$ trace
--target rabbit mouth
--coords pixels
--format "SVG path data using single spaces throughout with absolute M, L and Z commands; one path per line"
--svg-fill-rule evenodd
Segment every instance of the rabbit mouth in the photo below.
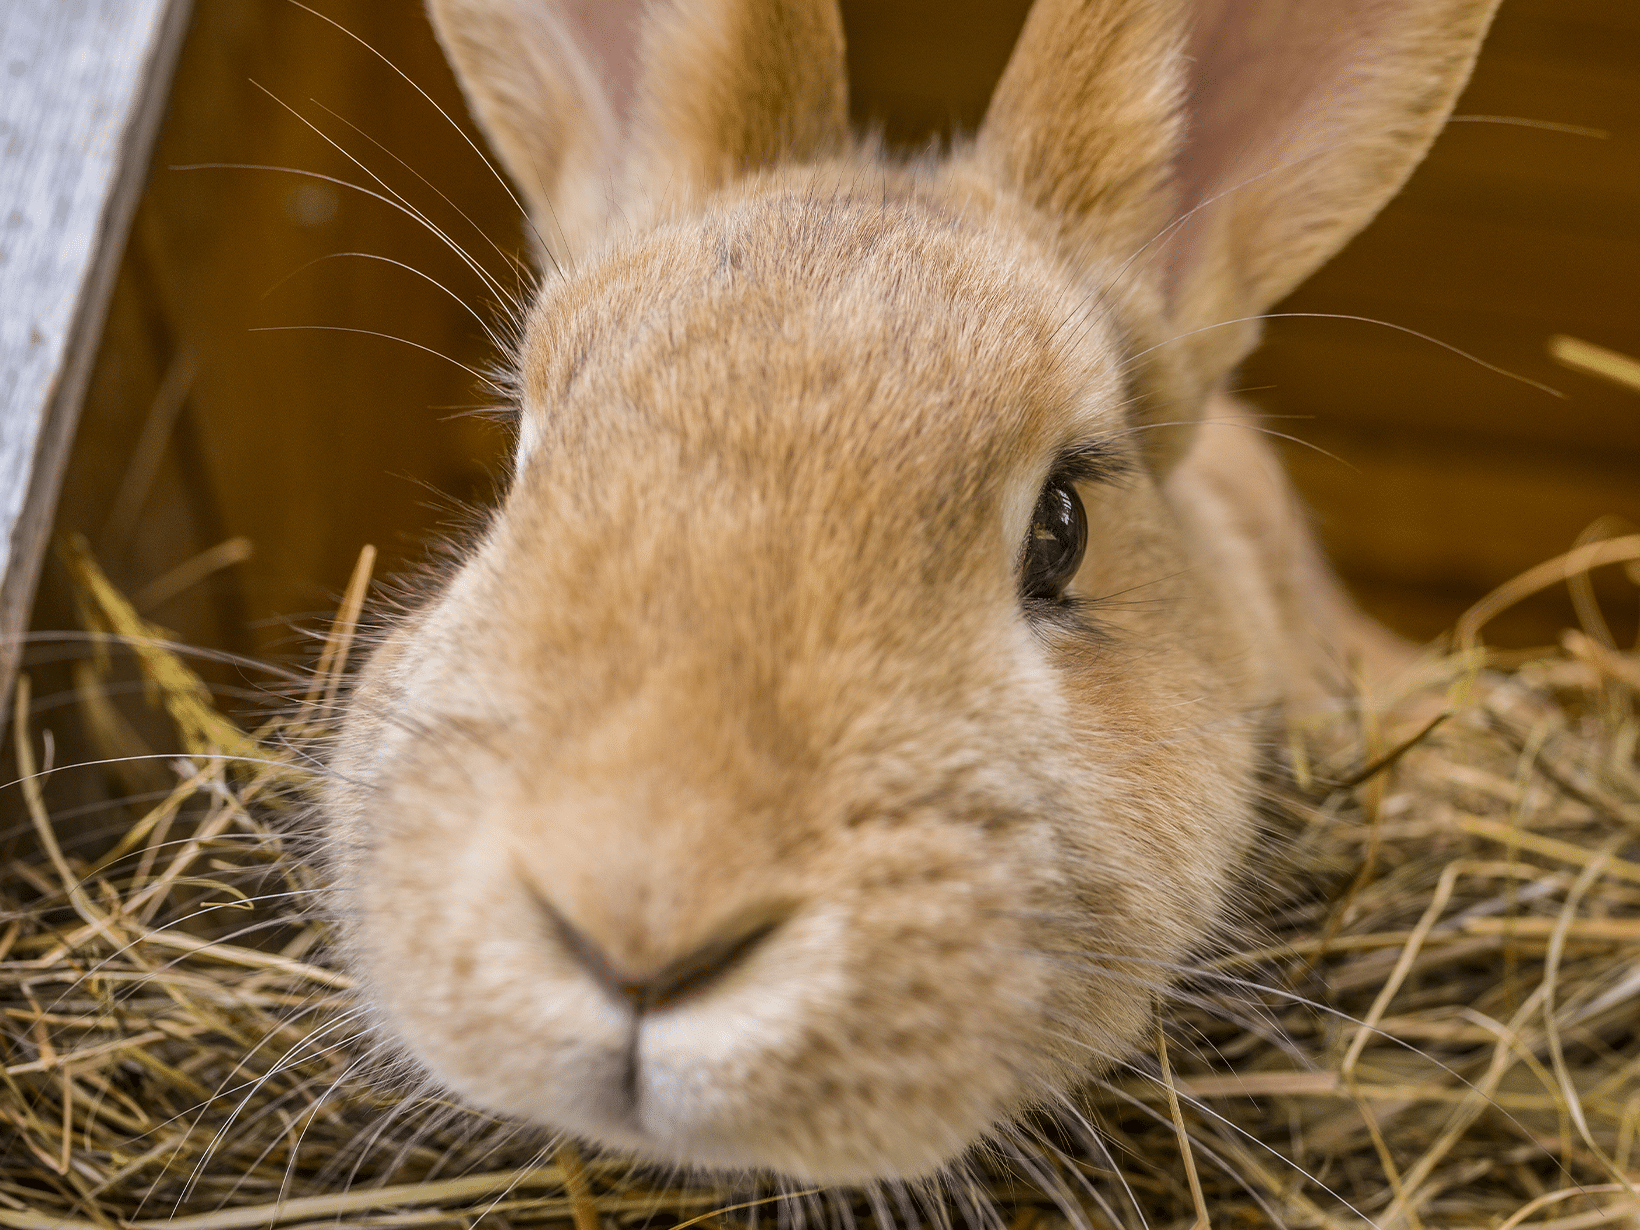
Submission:
M 919 902 L 903 883 L 897 893 L 793 908 L 789 896 L 763 897 L 760 907 L 731 910 L 664 958 L 645 963 L 589 911 L 559 909 L 511 875 L 466 896 L 474 912 L 425 923 L 450 937 L 436 952 L 413 944 L 412 928 L 385 928 L 368 936 L 386 1023 L 403 1045 L 443 1083 L 474 1104 L 647 1161 L 718 1172 L 775 1173 L 798 1181 L 846 1184 L 923 1177 L 937 1171 L 1013 1113 L 1045 1081 L 1039 1056 L 1046 963 L 1025 959 L 996 962 L 998 949 L 1020 953 L 1012 919 L 994 901 L 976 914 L 966 888 Z
M 1016 1081 L 1003 1088 L 975 1074 L 971 1089 L 949 1079 L 951 1067 L 979 1073 L 982 1047 L 952 1057 L 943 1039 L 926 1037 L 920 1061 L 906 1056 L 898 1045 L 863 1036 L 852 1052 L 783 1026 L 779 991 L 753 988 L 761 1004 L 756 1009 L 705 994 L 642 1012 L 625 1009 L 618 1031 L 604 1030 L 599 1040 L 537 1037 L 515 1027 L 492 1041 L 483 1022 L 443 1022 L 449 1033 L 437 1038 L 420 1021 L 404 1034 L 419 1058 L 454 1091 L 488 1109 L 577 1137 L 597 1147 L 657 1164 L 720 1173 L 771 1173 L 802 1182 L 850 1184 L 925 1177 L 941 1169 L 1022 1106 Z M 502 1045 L 513 1051 L 505 1063 L 496 1063 L 493 1056 Z
M 772 1173 L 796 1181 L 846 1185 L 925 1177 L 943 1168 L 1018 1107 L 966 1099 L 968 1114 L 955 1115 L 949 1106 L 934 1106 L 927 1090 L 902 1089 L 885 1098 L 860 1089 L 832 1090 L 832 1099 L 795 1107 L 732 1090 L 745 1074 L 729 1075 L 718 1066 L 646 1053 L 674 1049 L 653 1036 L 664 1031 L 659 1018 L 635 1021 L 626 1046 L 583 1068 L 573 1085 L 559 1085 L 555 1107 L 529 1107 L 528 1118 L 569 1132 L 600 1147 L 659 1164 L 711 1172 Z M 850 1077 L 839 1073 L 838 1084 L 850 1084 Z M 803 1095 L 787 1090 L 794 1102 Z

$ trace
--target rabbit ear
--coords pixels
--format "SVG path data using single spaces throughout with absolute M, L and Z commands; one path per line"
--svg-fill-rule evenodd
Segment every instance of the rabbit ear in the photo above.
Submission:
M 431 15 L 474 111 L 521 189 L 542 234 L 556 254 L 579 253 L 635 193 L 704 191 L 787 158 L 815 157 L 840 147 L 847 141 L 847 91 L 841 18 L 833 0 L 429 0 Z
M 1186 418 L 1258 340 L 1257 322 L 1224 323 L 1264 312 L 1343 246 L 1394 195 L 1431 144 L 1466 80 L 1498 0 L 1037 0 L 982 127 L 978 152 L 995 173 L 1056 222 L 1074 260 L 1106 263 L 1114 273 L 1109 293 L 1139 321 L 1135 342 L 1173 352 L 1154 364 L 1153 417 Z

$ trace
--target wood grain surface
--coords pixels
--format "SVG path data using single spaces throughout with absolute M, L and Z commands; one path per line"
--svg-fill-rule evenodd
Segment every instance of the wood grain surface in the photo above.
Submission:
M 508 193 L 465 142 L 472 128 L 415 0 L 314 0 L 375 50 L 287 0 L 214 0 L 200 6 L 183 54 L 153 173 L 119 278 L 57 524 L 87 531 L 116 581 L 155 619 L 194 643 L 299 661 L 313 648 L 307 629 L 331 606 L 362 543 L 379 545 L 385 573 L 402 575 L 427 558 L 438 528 L 492 495 L 507 443 L 502 430 L 462 412 L 483 402 L 470 373 L 496 357 L 480 321 L 498 311 L 462 257 L 403 209 L 315 176 L 331 176 L 386 195 L 373 173 L 494 274 L 524 285 L 509 263 L 526 249 Z M 1640 344 L 1640 9 L 1630 0 L 1507 0 L 1460 113 L 1550 122 L 1550 128 L 1478 120 L 1452 125 L 1405 193 L 1349 249 L 1280 308 L 1386 321 L 1279 319 L 1239 380 L 1292 444 L 1290 460 L 1334 555 L 1370 608 L 1415 637 L 1436 634 L 1486 590 L 1567 547 L 1601 515 L 1640 523 L 1640 397 L 1551 363 L 1546 339 L 1564 332 L 1634 355 Z M 977 123 L 1025 9 L 1023 0 L 846 0 L 856 116 L 909 147 Z M 1563 594 L 1522 606 L 1490 629 L 1500 644 L 1546 643 L 1574 615 Z M 49 570 L 34 617 L 37 630 L 72 626 L 74 609 L 63 575 Z M 1612 568 L 1599 582 L 1617 636 L 1634 637 L 1635 587 Z M 253 704 L 269 687 L 257 673 L 217 664 L 207 671 L 221 692 Z M 41 711 L 67 719 L 73 688 L 35 685 Z M 1455 354 L 1449 347 L 1563 391 L 1559 399 Z M 375 53 L 390 60 L 455 118 L 448 121 Z M 174 170 L 216 162 L 283 170 Z M 35 650 L 40 671 L 73 647 Z
M 116 0 L 69 4 L 56 0 L 10 0 L 0 7 L 0 704 L 8 695 L 76 418 L 132 211 L 146 176 L 149 147 L 169 90 L 170 72 L 189 6 L 180 0 Z

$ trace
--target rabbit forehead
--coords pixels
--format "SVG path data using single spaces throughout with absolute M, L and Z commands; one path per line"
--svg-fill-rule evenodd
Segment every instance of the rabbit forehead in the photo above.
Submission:
M 547 289 L 529 327 L 520 365 L 531 440 L 566 457 L 642 452 L 650 441 L 789 486 L 795 464 L 809 483 L 889 477 L 897 490 L 916 477 L 981 492 L 1064 445 L 1120 428 L 1120 372 L 1105 312 L 1030 244 L 974 215 L 907 190 L 870 192 L 801 184 L 739 194 L 706 213 L 671 221 L 612 249 L 583 273 Z

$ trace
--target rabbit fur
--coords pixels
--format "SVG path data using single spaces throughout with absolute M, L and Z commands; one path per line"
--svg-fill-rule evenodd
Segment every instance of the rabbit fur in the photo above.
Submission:
M 1405 650 L 1354 610 L 1322 559 L 1274 455 L 1222 387 L 1270 307 L 1365 224 L 1422 157 L 1468 74 L 1495 0 L 1037 0 L 978 134 L 943 156 L 897 161 L 848 129 L 841 21 L 832 0 L 432 0 L 431 13 L 476 113 L 530 206 L 546 272 L 512 360 L 522 405 L 515 473 L 499 512 L 436 593 L 389 631 L 356 684 L 337 748 L 324 822 L 346 953 L 381 1028 L 444 1085 L 476 1104 L 661 1163 L 846 1183 L 930 1175 L 1021 1111 L 1058 1102 L 1133 1050 L 1171 976 L 1219 927 L 1254 829 L 1255 785 L 1283 717 L 1341 692 L 1346 664 L 1382 676 Z M 1021 555 L 1044 484 L 1072 484 L 1086 509 L 1088 550 L 1062 596 L 1021 597 Z

